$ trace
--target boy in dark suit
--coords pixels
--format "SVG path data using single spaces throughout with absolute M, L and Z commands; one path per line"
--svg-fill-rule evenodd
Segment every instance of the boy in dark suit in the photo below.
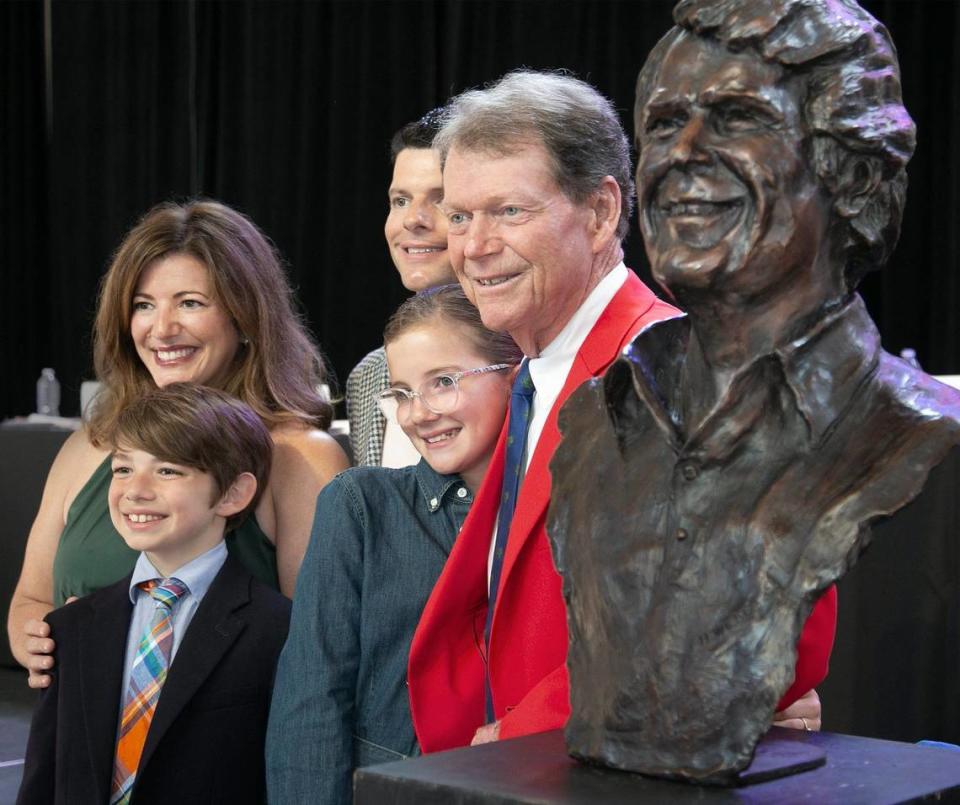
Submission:
M 150 392 L 121 412 L 112 439 L 112 477 L 108 496 L 112 522 L 129 546 L 142 552 L 131 576 L 47 615 L 57 646 L 52 684 L 41 692 L 31 729 L 18 803 L 248 803 L 264 801 L 264 736 L 276 661 L 286 637 L 291 602 L 261 584 L 227 554 L 223 534 L 252 511 L 269 475 L 272 440 L 260 419 L 250 408 L 218 391 L 176 383 Z

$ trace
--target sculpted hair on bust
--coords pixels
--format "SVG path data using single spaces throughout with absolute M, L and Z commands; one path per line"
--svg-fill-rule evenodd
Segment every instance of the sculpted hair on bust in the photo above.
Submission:
M 843 241 L 836 244 L 844 257 L 846 288 L 853 290 L 868 271 L 882 267 L 893 251 L 899 235 L 907 184 L 906 165 L 915 149 L 915 126 L 902 102 L 899 66 L 895 48 L 886 28 L 852 0 L 681 0 L 674 9 L 675 27 L 664 36 L 650 54 L 639 75 L 636 90 L 636 120 L 649 98 L 668 50 L 684 32 L 717 41 L 735 53 L 750 49 L 763 61 L 780 65 L 788 74 L 801 76 L 806 87 L 801 106 L 810 142 L 806 156 L 825 189 L 835 200 L 843 189 L 859 183 L 865 188 L 854 204 L 834 204 L 834 217 L 842 219 Z
M 483 325 L 478 309 L 467 298 L 459 284 L 449 284 L 424 290 L 405 301 L 390 318 L 384 331 L 384 344 L 389 345 L 409 330 L 439 321 L 459 325 L 468 335 L 474 347 L 492 364 L 501 363 L 515 365 L 521 362 L 523 353 L 508 333 L 491 331 Z
M 390 143 L 390 149 L 391 163 L 395 163 L 396 159 L 400 152 L 406 149 L 429 149 L 433 147 L 434 138 L 439 130 L 444 112 L 444 107 L 439 107 L 424 114 L 419 120 L 408 123 L 399 129 L 392 137 Z
M 162 203 L 150 210 L 126 235 L 101 283 L 93 334 L 94 364 L 98 379 L 104 384 L 91 416 L 89 431 L 92 444 L 100 445 L 118 415 L 132 401 L 154 387 L 151 376 L 137 355 L 131 336 L 132 301 L 141 274 L 152 262 L 177 254 L 193 256 L 207 268 L 216 297 L 244 340 L 234 360 L 223 390 L 247 403 L 270 428 L 291 421 L 326 429 L 332 419 L 332 406 L 317 391 L 325 376 L 323 359 L 295 309 L 292 292 L 275 249 L 249 218 L 223 204 L 210 200 L 195 200 L 184 204 Z
M 196 469 L 212 476 L 215 488 L 212 504 L 217 502 L 230 488 L 239 475 L 248 471 L 257 479 L 257 490 L 246 509 L 227 518 L 227 530 L 236 527 L 254 509 L 268 481 L 272 458 L 272 439 L 261 418 L 248 406 L 222 391 L 186 383 L 174 383 L 162 388 L 151 388 L 118 413 L 105 440 L 114 451 L 128 449 L 142 450 L 160 460 Z
M 515 70 L 486 88 L 467 91 L 454 98 L 447 106 L 442 126 L 434 142 L 443 162 L 452 147 L 499 156 L 507 156 L 528 145 L 541 143 L 552 161 L 554 179 L 563 193 L 574 203 L 583 203 L 598 189 L 604 177 L 612 176 L 620 186 L 622 207 L 616 235 L 622 240 L 626 236 L 633 208 L 634 194 L 629 143 L 613 104 L 589 84 L 564 73 Z

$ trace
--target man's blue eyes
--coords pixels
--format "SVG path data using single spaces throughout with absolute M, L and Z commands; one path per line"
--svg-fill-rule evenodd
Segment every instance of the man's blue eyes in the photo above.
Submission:
M 510 205 L 497 210 L 495 214 L 505 217 L 515 217 L 521 214 L 523 210 L 517 206 Z M 448 217 L 450 223 L 456 225 L 465 225 L 469 220 L 470 216 L 466 213 L 451 213 Z

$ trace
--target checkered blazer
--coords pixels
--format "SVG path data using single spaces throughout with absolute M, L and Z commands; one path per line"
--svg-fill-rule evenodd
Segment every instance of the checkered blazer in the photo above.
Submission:
M 350 424 L 350 438 L 355 466 L 381 466 L 386 421 L 377 404 L 377 394 L 390 386 L 384 347 L 380 347 L 366 355 L 351 371 L 346 382 L 345 398 L 347 413 Z

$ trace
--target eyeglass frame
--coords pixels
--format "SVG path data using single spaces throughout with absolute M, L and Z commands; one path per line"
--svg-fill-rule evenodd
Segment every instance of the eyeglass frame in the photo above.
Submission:
M 451 373 L 443 372 L 437 374 L 420 384 L 420 389 L 427 383 L 435 381 L 439 378 L 446 377 L 452 380 L 456 396 L 450 408 L 442 411 L 437 410 L 429 403 L 421 390 L 412 390 L 392 386 L 378 393 L 377 398 L 378 408 L 387 419 L 399 415 L 401 407 L 412 403 L 416 398 L 420 399 L 422 405 L 433 414 L 440 416 L 450 413 L 456 406 L 459 400 L 460 382 L 464 377 L 486 374 L 512 368 L 517 364 L 499 363 Z M 391 404 L 395 407 L 392 411 L 384 409 Z M 403 397 L 402 401 L 397 398 L 398 393 Z

